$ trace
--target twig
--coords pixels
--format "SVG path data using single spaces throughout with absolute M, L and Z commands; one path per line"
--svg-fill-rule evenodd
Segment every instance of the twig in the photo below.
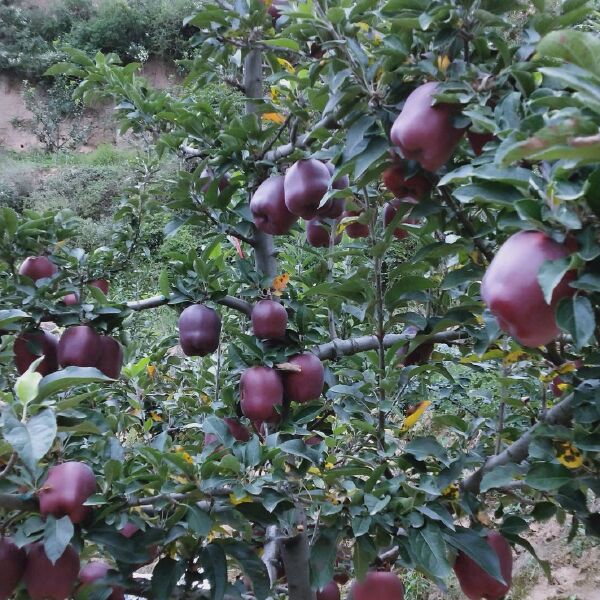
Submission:
M 16 452 L 13 452 L 9 459 L 4 468 L 0 473 L 0 479 L 5 478 L 9 473 L 16 462 L 18 455 Z
M 158 295 L 142 300 L 129 301 L 125 303 L 128 308 L 135 311 L 139 311 L 149 309 L 156 308 L 167 304 L 176 297 L 174 293 L 168 296 Z M 216 303 L 238 311 L 249 317 L 252 310 L 251 304 L 241 299 L 228 295 L 215 301 Z

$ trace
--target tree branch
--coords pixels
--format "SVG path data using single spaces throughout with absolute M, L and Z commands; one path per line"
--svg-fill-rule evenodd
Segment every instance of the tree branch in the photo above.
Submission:
M 328 360 L 343 356 L 353 355 L 361 352 L 378 349 L 379 345 L 379 339 L 377 335 L 368 335 L 355 338 L 347 339 L 336 339 L 330 342 L 314 347 L 311 351 L 322 360 Z M 465 337 L 465 335 L 458 331 L 447 331 L 432 335 L 424 341 L 430 341 L 434 343 L 450 343 Z M 404 333 L 400 334 L 388 334 L 383 337 L 383 347 L 388 348 L 399 342 L 412 339 L 413 335 Z
M 11 510 L 15 510 L 27 512 L 29 511 L 34 512 L 39 509 L 39 505 L 37 499 L 32 497 L 28 497 L 18 494 L 10 494 L 4 493 L 0 495 L 0 509 Z
M 169 296 L 159 295 L 142 300 L 128 301 L 125 305 L 132 310 L 139 311 L 159 307 L 167 304 L 176 297 L 173 293 Z M 217 303 L 240 312 L 249 317 L 252 311 L 252 305 L 244 300 L 228 295 L 215 301 Z
M 518 464 L 527 458 L 529 445 L 533 438 L 537 429 L 544 424 L 567 424 L 570 420 L 572 416 L 573 405 L 575 400 L 574 394 L 570 394 L 563 400 L 554 406 L 546 413 L 546 417 L 544 421 L 540 421 L 523 434 L 520 438 L 499 454 L 488 458 L 484 465 L 465 480 L 462 485 L 463 490 L 476 494 L 480 491 L 481 480 L 486 473 L 501 465 L 512 463 Z
M 289 600 L 315 600 L 316 596 L 310 585 L 310 571 L 309 567 L 310 551 L 308 538 L 305 528 L 305 517 L 302 509 L 297 509 L 298 517 L 297 533 L 294 536 L 284 539 L 281 546 L 281 552 L 288 584 L 288 596 Z
M 269 577 L 271 588 L 273 588 L 277 580 L 277 566 L 280 549 L 280 545 L 279 532 L 277 526 L 271 525 L 266 528 L 266 534 L 264 550 L 262 557 L 262 560 L 266 567 Z

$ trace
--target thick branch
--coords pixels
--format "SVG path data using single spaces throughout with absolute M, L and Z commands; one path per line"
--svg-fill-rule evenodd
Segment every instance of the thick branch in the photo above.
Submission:
M 336 123 L 334 118 L 330 116 L 324 118 L 315 125 L 312 131 L 300 137 L 294 142 L 282 145 L 266 153 L 264 159 L 271 162 L 275 162 L 282 158 L 286 157 L 293 153 L 296 148 L 306 148 L 313 137 L 316 131 L 322 128 L 332 126 Z
M 337 339 L 327 343 L 317 346 L 312 349 L 313 353 L 323 360 L 335 359 L 337 357 L 351 355 L 366 351 L 378 349 L 379 345 L 379 338 L 375 335 L 369 335 L 350 339 Z M 458 331 L 447 331 L 431 335 L 427 340 L 436 343 L 448 343 L 466 337 Z M 383 337 L 383 347 L 388 348 L 399 342 L 412 339 L 414 335 L 402 333 L 403 334 L 388 334 Z
M 545 420 L 537 423 L 532 427 L 517 440 L 502 452 L 489 458 L 484 465 L 464 481 L 462 486 L 464 490 L 475 494 L 479 493 L 481 481 L 485 474 L 498 466 L 510 463 L 521 463 L 528 455 L 528 449 L 537 429 L 544 424 L 566 424 L 571 420 L 574 400 L 574 394 L 570 394 L 563 400 L 554 406 L 547 412 Z
M 277 570 L 278 558 L 280 553 L 279 532 L 277 526 L 272 525 L 267 527 L 266 532 L 266 542 L 264 547 L 264 551 L 262 556 L 262 560 L 266 567 L 268 573 L 271 586 L 273 588 L 277 580 Z
M 176 296 L 172 295 L 167 297 L 163 295 L 158 295 L 147 299 L 126 302 L 127 307 L 135 311 L 139 311 L 159 307 L 167 304 Z M 217 303 L 241 312 L 249 317 L 252 310 L 252 305 L 244 300 L 228 295 L 220 299 L 216 300 Z
M 308 538 L 304 530 L 293 537 L 285 539 L 282 543 L 282 554 L 288 585 L 289 600 L 315 600 L 316 596 L 310 586 L 310 579 L 309 564 L 310 552 Z
M 34 498 L 26 498 L 18 494 L 0 494 L 0 509 L 10 510 L 27 511 L 36 512 L 39 508 L 38 501 Z

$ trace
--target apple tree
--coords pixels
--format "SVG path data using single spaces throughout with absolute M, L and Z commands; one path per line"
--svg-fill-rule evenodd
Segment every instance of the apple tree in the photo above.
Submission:
M 2 330 L 2 460 L 0 494 L 2 517 L 0 597 L 45 598 L 171 598 L 333 600 L 350 578 L 352 599 L 401 600 L 415 570 L 445 590 L 454 573 L 467 598 L 503 598 L 510 590 L 513 545 L 536 551 L 526 538 L 531 522 L 570 515 L 573 535 L 599 536 L 600 516 L 591 508 L 600 488 L 598 297 L 600 146 L 600 47 L 594 3 L 586 0 L 519 2 L 515 0 L 320 0 L 313 1 L 207 0 L 185 23 L 194 29 L 196 54 L 181 63 L 188 77 L 177 91 L 156 91 L 138 74 L 139 64 L 121 65 L 117 56 L 62 48 L 69 58 L 46 73 L 72 78 L 78 100 L 113 99 L 121 129 L 143 135 L 147 145 L 115 217 L 113 245 L 87 253 L 72 246 L 74 222 L 68 213 L 0 210 L 0 326 Z M 157 295 L 149 298 L 119 298 L 108 286 L 140 251 L 140 226 L 151 213 L 169 214 L 168 236 L 188 225 L 199 237 L 199 252 L 171 252 L 168 263 L 151 265 L 140 276 L 156 281 Z M 177 312 L 179 327 L 164 339 L 148 335 L 158 308 Z M 178 177 L 161 181 L 157 161 L 169 154 L 179 158 Z M 200 92 L 215 81 L 232 91 L 219 103 L 208 103 Z M 152 562 L 150 579 L 139 570 Z

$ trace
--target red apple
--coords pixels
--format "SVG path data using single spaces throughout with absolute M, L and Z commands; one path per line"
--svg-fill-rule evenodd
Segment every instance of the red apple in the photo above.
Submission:
M 306 227 L 306 235 L 308 243 L 313 247 L 329 247 L 330 241 L 330 227 L 319 219 L 315 218 L 308 221 Z M 339 244 L 343 235 L 337 234 L 334 240 L 334 244 Z M 330 226 L 337 228 L 337 222 L 334 221 Z
M 43 542 L 36 542 L 29 547 L 26 569 L 23 578 L 30 600 L 65 600 L 70 597 L 78 576 L 80 566 L 79 555 L 72 545 L 68 545 L 63 554 L 53 565 L 45 553 Z
M 457 555 L 454 570 L 462 590 L 469 600 L 480 600 L 484 598 L 488 600 L 501 600 L 509 591 L 512 580 L 512 569 L 513 561 L 511 547 L 504 537 L 500 533 L 492 531 L 487 536 L 486 541 L 496 554 L 500 564 L 500 570 L 505 583 L 501 583 L 492 577 L 471 558 L 461 551 Z
M 245 442 L 249 441 L 251 435 L 249 431 L 238 419 L 226 417 L 223 420 L 227 426 L 231 434 L 235 440 Z M 207 433 L 204 438 L 204 446 L 208 446 L 208 445 L 218 441 L 217 435 L 211 433 Z
M 22 578 L 26 565 L 26 554 L 24 550 L 16 546 L 10 537 L 0 536 L 0 600 L 6 600 L 13 595 L 15 589 Z
M 205 356 L 216 351 L 219 345 L 221 329 L 221 320 L 219 314 L 213 309 L 200 304 L 195 304 L 188 307 L 181 313 L 178 324 L 179 328 L 180 344 L 184 353 L 188 356 Z
M 90 281 L 87 285 L 98 288 L 102 291 L 105 296 L 108 295 L 109 287 L 109 282 L 105 279 L 98 279 Z M 79 304 L 79 295 L 76 293 L 71 293 L 66 295 L 62 298 L 62 302 L 66 305 L 74 305 Z
M 340 585 L 346 585 L 350 579 L 349 573 L 345 572 L 338 572 L 334 574 L 334 581 Z
M 200 177 L 202 179 L 206 179 L 208 180 L 201 188 L 202 193 L 206 193 L 208 190 L 215 177 L 214 171 L 211 167 L 207 167 L 201 172 Z M 229 179 L 227 175 L 223 175 L 220 179 L 218 185 L 218 189 L 220 193 L 225 190 L 229 184 Z
M 343 213 L 345 208 L 345 200 L 342 198 L 330 198 L 322 207 L 317 210 L 316 216 L 321 219 L 339 219 Z
M 350 184 L 349 175 L 344 175 L 332 181 L 332 188 L 338 190 L 342 190 L 347 188 Z M 325 164 L 328 170 L 332 177 L 335 170 L 335 165 L 330 162 L 326 162 Z
M 536 231 L 521 231 L 508 239 L 502 246 L 487 269 L 481 284 L 481 295 L 490 310 L 497 318 L 502 329 L 514 337 L 524 346 L 535 347 L 546 344 L 558 336 L 560 332 L 555 317 L 555 307 L 561 299 L 571 295 L 576 291 L 568 285 L 576 276 L 574 271 L 568 272 L 554 289 L 550 305 L 546 303 L 538 279 L 539 269 L 545 261 L 558 259 L 570 255 L 570 250 L 566 245 L 558 243 L 544 233 Z
M 316 600 L 340 600 L 340 593 L 338 585 L 335 581 L 330 581 L 324 588 L 316 593 Z
M 405 209 L 408 205 L 417 203 L 413 198 L 407 198 L 398 199 L 398 197 L 392 201 L 385 204 L 384 209 L 384 225 L 387 227 L 394 219 L 400 208 Z M 400 240 L 404 239 L 408 236 L 408 232 L 400 228 L 395 228 L 393 234 L 396 239 Z M 416 220 L 405 217 L 402 222 L 410 224 L 416 224 Z
M 350 593 L 352 600 L 404 600 L 404 586 L 398 576 L 391 572 L 385 571 L 369 571 L 363 581 L 354 581 L 351 587 Z
M 301 372 L 286 371 L 283 379 L 285 396 L 290 401 L 294 401 L 302 403 L 318 399 L 322 393 L 324 382 L 324 369 L 321 360 L 315 355 L 309 352 L 301 354 L 289 358 L 288 362 L 301 368 Z
M 58 344 L 57 351 L 59 364 L 63 367 L 73 366 L 82 367 L 95 367 L 100 357 L 101 351 L 101 337 L 91 326 L 84 325 L 69 327 L 62 335 Z
M 484 146 L 489 142 L 493 141 L 495 138 L 494 134 L 488 133 L 480 133 L 469 130 L 468 129 L 466 134 L 470 145 L 474 152 L 476 156 L 480 156 L 483 152 Z
M 259 422 L 269 422 L 276 421 L 280 418 L 275 407 L 281 405 L 283 401 L 283 384 L 280 376 L 274 369 L 262 366 L 253 366 L 244 371 L 240 380 L 240 403 L 243 414 L 251 420 Z
M 431 189 L 431 183 L 422 175 L 418 174 L 408 177 L 405 176 L 405 168 L 401 163 L 397 163 L 383 172 L 382 177 L 383 182 L 387 189 L 398 198 L 409 197 L 420 199 L 428 195 Z
M 262 182 L 253 195 L 250 202 L 250 208 L 255 226 L 263 232 L 273 235 L 282 235 L 288 233 L 299 218 L 290 212 L 287 207 L 285 202 L 284 185 L 284 176 L 273 176 Z
M 69 306 L 75 305 L 79 304 L 79 297 L 77 293 L 69 293 L 63 297 L 61 301 L 66 305 Z
M 265 5 L 267 9 L 268 14 L 276 21 L 281 15 L 283 10 L 289 9 L 289 2 L 286 0 L 263 0 Z
M 272 300 L 260 300 L 254 307 L 251 314 L 251 321 L 254 335 L 258 338 L 276 340 L 283 338 L 286 332 L 288 321 L 288 315 L 283 305 L 276 301 Z
M 37 368 L 36 371 L 44 376 L 48 375 L 58 370 L 58 360 L 57 356 L 58 338 L 52 334 L 42 330 L 20 334 L 15 340 L 13 350 L 15 357 L 15 362 L 18 373 L 22 375 L 39 356 L 44 355 L 44 358 Z
M 409 95 L 400 114 L 394 122 L 391 132 L 391 142 L 399 148 L 405 159 L 418 161 L 425 170 L 435 172 L 448 161 L 465 130 L 453 127 L 452 118 L 459 113 L 459 107 L 451 104 L 438 104 L 432 107 L 433 97 L 437 92 L 438 82 L 429 82 L 418 87 Z
M 100 336 L 99 341 L 101 350 L 99 359 L 96 364 L 96 368 L 100 370 L 105 375 L 113 379 L 118 379 L 120 375 L 123 362 L 123 350 L 121 345 L 115 338 L 108 336 Z
M 304 443 L 308 446 L 313 446 L 318 445 L 323 441 L 321 437 L 316 435 L 314 435 L 307 439 Z
M 91 513 L 91 508 L 83 505 L 85 501 L 96 491 L 96 479 L 92 470 L 86 463 L 71 461 L 51 467 L 47 478 L 39 492 L 39 498 L 40 512 L 42 516 L 52 515 L 57 518 L 68 516 L 74 524 L 80 523 Z
M 370 232 L 369 225 L 358 222 L 353 222 L 346 226 L 345 230 L 349 237 L 354 239 L 368 237 Z M 362 211 L 345 211 L 342 216 L 342 218 L 351 217 L 359 217 L 362 213 Z
M 93 560 L 82 568 L 79 574 L 79 580 L 83 585 L 78 589 L 84 590 L 87 588 L 86 584 L 92 584 L 97 581 L 105 578 L 111 568 L 109 564 L 100 560 Z M 125 596 L 123 588 L 119 586 L 112 586 L 112 593 L 108 596 L 108 600 L 124 600 Z
M 285 204 L 290 212 L 307 220 L 315 217 L 321 201 L 327 192 L 331 183 L 331 177 L 328 167 L 322 162 L 315 159 L 299 160 L 286 171 L 284 182 Z
M 45 278 L 51 277 L 59 271 L 57 267 L 47 256 L 30 256 L 24 260 L 19 269 L 19 274 L 28 277 L 34 281 Z
M 134 524 L 130 522 L 127 522 L 119 531 L 120 534 L 126 538 L 129 539 L 136 533 L 140 530 L 139 527 Z
M 418 346 L 411 352 L 407 355 L 409 344 L 407 344 L 402 347 L 396 352 L 396 356 L 399 360 L 399 363 L 405 366 L 425 364 L 429 359 L 434 349 L 434 342 L 424 342 Z M 403 332 L 414 336 L 418 335 L 419 331 L 415 326 L 407 326 Z

